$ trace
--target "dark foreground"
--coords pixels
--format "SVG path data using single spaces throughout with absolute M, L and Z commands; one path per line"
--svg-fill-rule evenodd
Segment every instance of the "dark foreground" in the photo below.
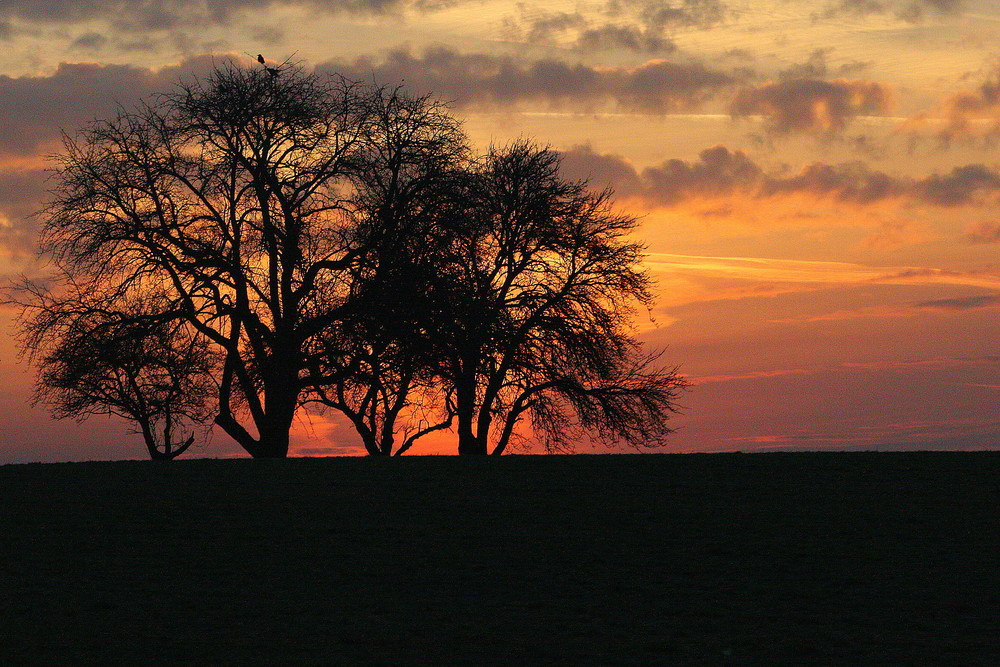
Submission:
M 526 457 L 480 460 L 449 458 L 141 462 L 0 466 L 0 664 L 655 664 L 1000 664 L 1000 453 L 848 454 Z

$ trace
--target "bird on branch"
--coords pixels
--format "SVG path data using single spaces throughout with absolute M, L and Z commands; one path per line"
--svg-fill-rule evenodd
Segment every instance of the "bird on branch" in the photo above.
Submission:
M 273 77 L 277 77 L 280 72 L 280 68 L 276 68 L 268 67 L 262 54 L 257 54 L 257 60 L 260 64 L 264 65 L 264 69 Z

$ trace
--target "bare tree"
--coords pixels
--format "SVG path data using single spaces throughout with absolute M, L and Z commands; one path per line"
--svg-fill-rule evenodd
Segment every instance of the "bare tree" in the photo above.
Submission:
M 609 192 L 591 194 L 584 183 L 570 182 L 560 177 L 558 155 L 523 140 L 505 148 L 491 150 L 478 167 L 469 210 L 470 223 L 456 235 L 452 264 L 441 271 L 451 292 L 451 322 L 438 333 L 446 342 L 441 370 L 443 380 L 453 387 L 460 454 L 501 454 L 526 420 L 550 451 L 566 451 L 582 434 L 639 447 L 658 447 L 669 432 L 667 418 L 684 383 L 673 369 L 659 366 L 656 357 L 643 356 L 629 329 L 636 306 L 650 305 L 649 278 L 640 267 L 642 246 L 629 238 L 636 225 L 635 218 L 613 212 Z
M 350 268 L 351 297 L 338 326 L 326 330 L 321 352 L 315 358 L 324 371 L 315 374 L 331 380 L 313 387 L 313 401 L 338 410 L 349 418 L 371 455 L 402 454 L 419 438 L 450 427 L 453 417 L 447 409 L 447 394 L 436 380 L 438 344 L 434 337 L 438 274 L 453 238 L 452 226 L 466 214 L 469 154 L 464 133 L 445 106 L 426 97 L 408 97 L 399 90 L 382 89 L 368 99 L 372 116 L 352 180 L 355 190 L 353 201 L 359 229 L 368 234 L 370 251 Z
M 217 380 L 215 422 L 254 457 L 285 457 L 290 428 L 304 388 L 323 382 L 309 373 L 315 366 L 308 357 L 317 336 L 339 320 L 348 291 L 343 271 L 365 253 L 364 241 L 375 234 L 359 235 L 350 200 L 352 187 L 349 175 L 369 130 L 371 90 L 344 80 L 323 78 L 286 65 L 277 74 L 228 64 L 135 110 L 121 111 L 115 119 L 90 125 L 75 138 L 67 137 L 57 173 L 56 197 L 46 211 L 42 247 L 83 290 L 138 302 L 151 290 L 164 290 L 163 305 L 223 358 Z
M 193 334 L 184 321 L 174 317 L 153 298 L 124 310 L 110 311 L 111 300 L 95 298 L 94 294 L 78 293 L 55 299 L 48 293 L 36 289 L 28 310 L 32 315 L 24 320 L 26 347 L 41 370 L 36 386 L 34 401 L 49 405 L 55 417 L 81 420 L 93 415 L 116 415 L 130 420 L 142 437 L 152 460 L 169 460 L 178 457 L 194 443 L 198 431 L 206 431 L 211 419 L 210 398 L 215 389 L 212 373 L 215 360 L 204 341 Z

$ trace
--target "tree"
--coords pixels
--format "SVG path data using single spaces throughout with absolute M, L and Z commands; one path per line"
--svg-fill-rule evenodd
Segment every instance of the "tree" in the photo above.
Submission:
M 379 204 L 355 196 L 355 184 L 369 163 L 385 125 L 377 116 L 385 91 L 336 78 L 323 78 L 286 64 L 276 72 L 227 64 L 200 80 L 108 121 L 95 123 L 75 138 L 67 138 L 57 173 L 56 197 L 46 210 L 42 246 L 65 273 L 85 289 L 114 300 L 139 301 L 151 290 L 164 290 L 163 305 L 223 358 L 217 380 L 215 422 L 254 457 L 282 457 L 287 455 L 291 422 L 307 391 L 333 382 L 329 365 L 316 361 L 336 356 L 328 347 L 336 339 L 326 334 L 346 315 L 351 291 L 349 270 L 391 234 Z
M 426 97 L 410 98 L 398 90 L 378 89 L 368 100 L 372 121 L 366 128 L 362 151 L 355 160 L 353 208 L 359 233 L 367 238 L 369 251 L 347 270 L 351 292 L 338 324 L 324 331 L 316 356 L 316 376 L 329 379 L 312 387 L 311 400 L 341 412 L 350 420 L 371 455 L 401 454 L 426 434 L 451 427 L 452 415 L 446 410 L 439 410 L 441 389 L 435 374 L 436 275 L 452 237 L 452 226 L 466 214 L 466 193 L 470 160 L 464 132 L 445 106 Z
M 667 419 L 685 382 L 671 369 L 658 366 L 656 357 L 643 356 L 629 329 L 636 305 L 650 305 L 649 278 L 641 268 L 642 246 L 628 238 L 637 223 L 633 217 L 612 212 L 610 192 L 591 193 L 584 184 L 560 178 L 558 154 L 522 141 L 502 149 L 493 148 L 477 167 L 469 209 L 470 223 L 456 237 L 451 263 L 439 272 L 451 292 L 449 318 L 439 334 L 443 342 L 442 379 L 453 388 L 460 454 L 504 453 L 525 418 L 550 451 L 570 450 L 573 439 L 587 433 L 602 440 L 640 447 L 659 446 L 668 432 Z
M 214 360 L 204 341 L 193 335 L 185 323 L 156 308 L 156 299 L 133 305 L 128 311 L 110 312 L 91 294 L 74 293 L 55 300 L 38 290 L 32 307 L 34 314 L 26 331 L 26 343 L 41 368 L 35 392 L 34 402 L 48 404 L 56 417 L 80 419 L 99 414 L 116 415 L 132 421 L 144 440 L 150 457 L 155 460 L 170 460 L 185 452 L 195 441 L 197 431 L 210 421 L 209 399 L 214 388 L 211 372 Z M 185 440 L 183 431 L 190 431 Z

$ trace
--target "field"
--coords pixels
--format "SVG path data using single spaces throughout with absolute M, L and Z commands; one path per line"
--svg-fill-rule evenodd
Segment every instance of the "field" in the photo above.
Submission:
M 799 453 L 767 454 L 516 457 L 482 461 L 445 457 L 392 459 L 209 460 L 0 466 L 0 664 L 381 664 L 645 664 L 766 665 L 781 664 L 1000 665 L 1000 453 Z

